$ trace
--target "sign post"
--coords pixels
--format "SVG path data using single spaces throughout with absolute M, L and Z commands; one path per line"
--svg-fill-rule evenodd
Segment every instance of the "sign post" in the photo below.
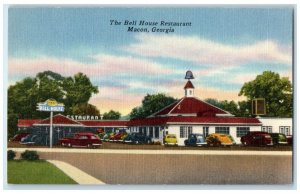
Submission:
M 44 102 L 40 103 L 38 103 L 37 108 L 38 111 L 41 111 L 50 112 L 50 148 L 54 147 L 53 146 L 53 112 L 64 112 L 64 104 L 60 103 L 53 99 L 49 99 Z

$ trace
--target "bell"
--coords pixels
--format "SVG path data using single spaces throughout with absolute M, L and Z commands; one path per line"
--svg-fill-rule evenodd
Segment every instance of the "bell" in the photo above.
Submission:
M 189 70 L 186 72 L 185 79 L 194 79 L 193 73 Z

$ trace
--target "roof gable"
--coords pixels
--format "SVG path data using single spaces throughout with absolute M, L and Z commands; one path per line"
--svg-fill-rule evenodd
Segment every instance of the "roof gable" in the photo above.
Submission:
M 18 119 L 18 123 L 17 126 L 20 127 L 29 127 L 36 123 L 40 122 L 42 120 L 36 119 Z
M 153 116 L 157 116 L 170 115 L 174 114 L 175 115 L 193 115 L 201 117 L 214 116 L 216 116 L 216 114 L 231 114 L 226 111 L 212 105 L 196 98 L 192 97 L 185 97 L 180 100 L 169 106 L 152 115 Z
M 82 124 L 71 119 L 67 117 L 60 114 L 58 114 L 54 116 L 53 115 L 52 122 L 55 125 L 82 125 Z M 41 120 L 40 122 L 33 124 L 36 125 L 49 125 L 50 123 L 50 118 L 46 118 L 48 119 Z

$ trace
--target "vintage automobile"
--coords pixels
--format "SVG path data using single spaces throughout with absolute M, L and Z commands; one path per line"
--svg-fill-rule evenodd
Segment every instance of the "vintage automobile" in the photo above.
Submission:
M 269 133 L 272 139 L 274 145 L 286 145 L 288 144 L 287 137 L 286 138 L 285 134 L 279 133 Z
M 293 143 L 293 136 L 292 135 L 288 135 L 286 136 L 288 144 L 288 145 L 292 145 Z
M 206 142 L 208 146 L 222 146 L 220 145 L 226 146 L 230 146 L 236 144 L 232 136 L 228 134 L 214 133 L 209 135 L 208 135 L 206 139 Z
M 163 140 L 164 145 L 178 145 L 177 139 L 175 134 L 168 134 L 168 136 L 167 134 Z
M 203 135 L 201 134 L 189 134 L 188 139 L 187 138 L 184 142 L 185 146 L 203 146 L 207 145 L 207 143 Z
M 273 143 L 271 135 L 269 133 L 260 131 L 253 131 L 249 132 L 244 136 L 241 137 L 241 143 L 246 146 L 262 146 L 273 145 Z
M 123 142 L 126 143 L 141 144 L 148 144 L 152 143 L 151 138 L 143 134 L 137 132 L 133 132 L 133 133 L 128 134 L 126 138 L 124 138 Z
M 26 132 L 22 132 L 15 135 L 15 136 L 9 139 L 9 141 L 14 142 L 20 142 L 22 138 L 23 138 L 30 134 L 31 133 Z
M 110 137 L 114 135 L 116 133 L 114 132 L 110 132 L 106 133 L 103 137 L 103 139 L 101 140 L 106 142 L 110 140 Z
M 125 133 L 122 137 L 121 135 L 121 140 L 119 141 L 124 142 L 124 140 L 128 135 L 128 133 Z
M 117 133 L 111 136 L 110 137 L 109 141 L 115 141 L 113 142 L 117 141 L 121 141 L 121 137 L 127 134 L 126 132 L 121 132 Z
M 34 134 L 30 134 L 26 136 L 21 139 L 20 144 L 27 145 L 39 145 L 41 141 L 41 137 L 37 136 L 39 135 Z
M 99 147 L 102 145 L 102 141 L 99 138 L 99 137 L 92 133 L 75 133 L 74 137 L 60 139 L 59 142 L 59 143 L 61 146 L 74 147 L 83 147 L 94 148 Z

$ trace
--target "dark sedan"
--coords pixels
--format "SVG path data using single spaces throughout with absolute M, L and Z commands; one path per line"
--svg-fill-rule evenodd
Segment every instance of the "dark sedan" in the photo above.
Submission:
M 126 143 L 141 144 L 150 144 L 152 142 L 150 137 L 147 136 L 143 134 L 139 133 L 131 133 L 125 138 L 124 138 L 123 142 Z
M 255 146 L 260 146 L 273 145 L 273 143 L 271 135 L 269 133 L 260 131 L 252 131 L 250 132 L 249 132 L 244 136 L 241 137 L 241 142 L 243 145 L 250 146 L 248 145 Z

